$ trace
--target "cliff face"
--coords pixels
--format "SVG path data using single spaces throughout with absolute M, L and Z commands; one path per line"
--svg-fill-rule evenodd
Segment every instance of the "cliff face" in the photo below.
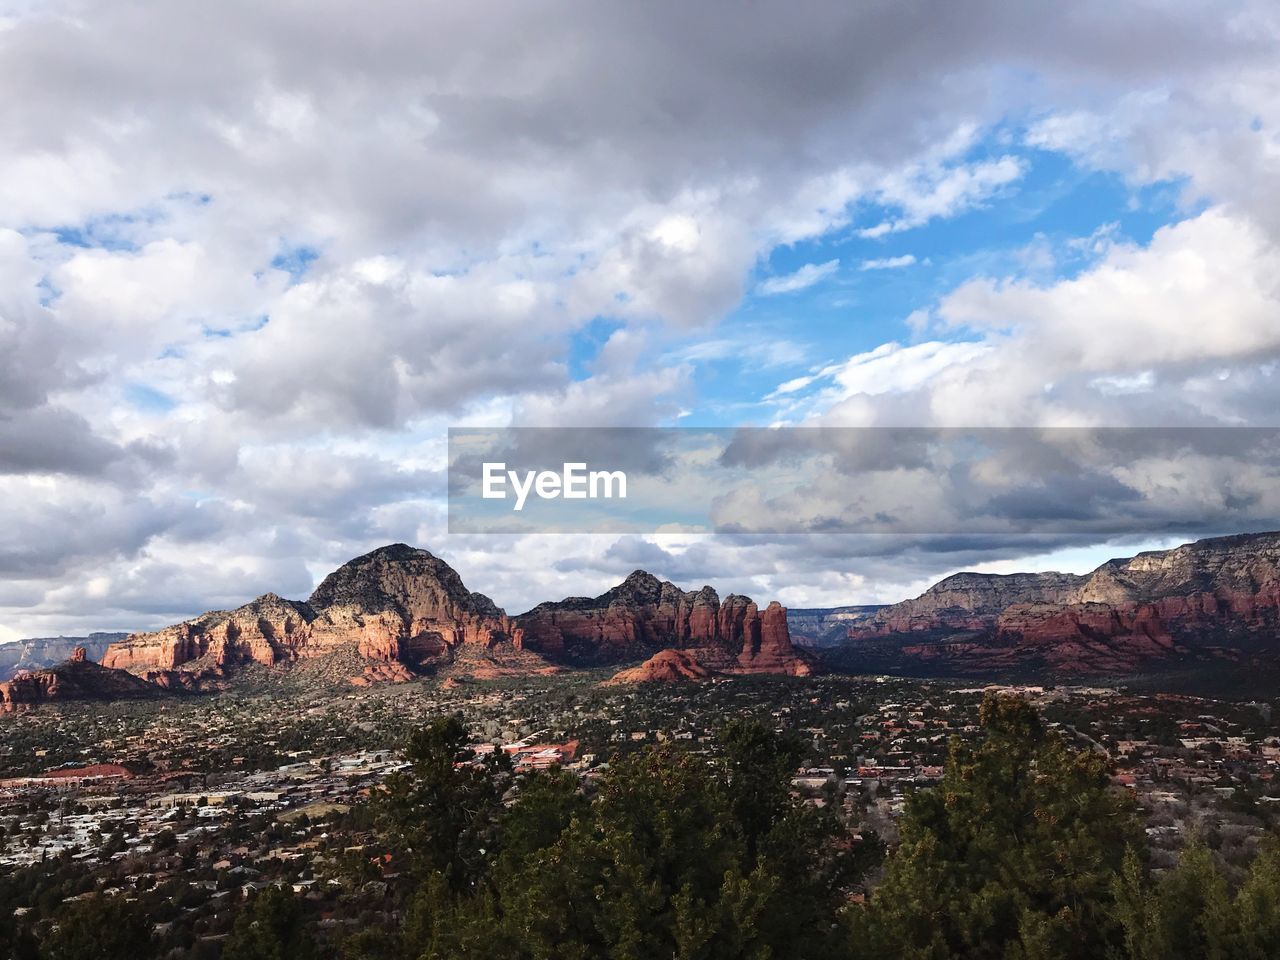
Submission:
M 307 602 L 289 601 L 270 593 L 234 611 L 216 611 L 153 633 L 136 634 L 110 646 L 103 659 L 104 666 L 128 670 L 168 686 L 221 677 L 228 667 L 251 662 L 269 666 L 354 648 L 365 663 L 361 680 L 408 679 L 422 668 L 451 660 L 454 649 L 464 644 L 477 644 L 489 649 L 519 646 L 519 635 L 505 614 L 483 595 L 469 592 L 451 566 L 424 550 L 397 543 L 348 562 L 326 578 Z
M 659 652 L 638 666 L 623 670 L 614 675 L 607 683 L 613 685 L 653 682 L 702 681 L 712 677 L 711 672 L 685 651 L 666 649 Z
M 852 626 L 842 652 L 847 663 L 863 652 L 870 663 L 894 660 L 939 666 L 970 674 L 1023 667 L 1044 667 L 1063 674 L 1125 673 L 1149 663 L 1173 659 L 1236 658 L 1264 651 L 1274 653 L 1280 634 L 1280 534 L 1266 533 L 1207 539 L 1166 551 L 1150 551 L 1131 558 L 1108 561 L 1088 575 L 1034 574 L 1004 577 L 963 573 L 940 582 L 917 598 L 884 608 L 869 623 Z
M 525 647 L 552 659 L 580 665 L 610 664 L 646 657 L 663 650 L 684 650 L 704 668 L 723 673 L 781 673 L 800 674 L 810 672 L 806 659 L 791 645 L 785 609 L 775 602 L 761 612 L 750 598 L 731 594 L 721 602 L 715 590 L 708 586 L 688 593 L 643 571 L 635 571 L 617 586 L 596 598 L 572 598 L 556 603 L 544 603 L 516 619 Z M 676 662 L 669 657 L 660 666 L 664 672 Z
M 158 687 L 124 671 L 109 669 L 87 660 L 85 647 L 77 647 L 72 651 L 71 658 L 56 666 L 36 671 L 23 671 L 10 680 L 0 683 L 0 712 L 11 712 L 31 708 L 54 701 L 88 700 L 148 699 L 164 695 Z
M 993 627 L 1002 611 L 1017 603 L 1064 603 L 1087 581 L 1085 576 L 1056 573 L 1036 573 L 1003 575 L 968 573 L 959 573 L 938 582 L 919 597 L 885 607 L 877 611 L 863 627 L 867 630 L 883 635 L 946 628 L 956 630 L 981 630 Z
M 749 598 L 732 594 L 722 601 L 711 587 L 688 592 L 639 570 L 602 596 L 546 603 L 513 621 L 485 595 L 468 591 L 456 571 L 429 552 L 398 543 L 354 559 L 325 578 L 305 603 L 268 594 L 232 611 L 217 611 L 150 633 L 135 634 L 110 646 L 103 658 L 104 666 L 127 671 L 171 689 L 220 682 L 233 667 L 254 662 L 268 667 L 335 655 L 332 662 L 354 663 L 353 683 L 411 679 L 427 668 L 451 675 L 483 677 L 549 672 L 559 663 L 602 664 L 641 659 L 667 648 L 680 648 L 699 670 L 721 673 L 808 673 L 810 663 L 791 646 L 786 611 L 775 602 L 762 611 Z
M 788 626 L 792 642 L 805 647 L 817 649 L 842 644 L 850 627 L 870 620 L 884 605 L 851 605 L 839 607 L 827 608 L 787 609 Z
M 318 616 L 312 627 L 312 642 L 321 648 L 356 636 L 362 655 L 375 660 L 395 660 L 411 664 L 434 659 L 463 644 L 479 644 L 485 647 L 508 641 L 520 646 L 520 639 L 506 614 L 484 595 L 468 591 L 454 569 L 426 551 L 400 544 L 378 550 L 349 562 L 323 580 L 307 603 Z
M 207 667 L 222 667 L 233 663 L 254 662 L 269 665 L 287 657 L 290 652 L 304 643 L 316 614 L 305 604 L 284 600 L 273 594 L 267 594 L 233 611 L 213 611 L 191 620 L 151 633 L 134 634 L 110 646 L 103 656 L 103 666 L 137 672 L 174 670 L 196 661 Z
M 559 602 L 546 602 L 516 618 L 526 647 L 550 658 L 581 664 L 613 663 L 645 656 L 665 646 L 688 646 L 698 641 L 720 636 L 721 606 L 716 592 L 709 587 L 687 593 L 639 569 L 614 588 L 596 598 L 572 597 Z M 737 611 L 726 610 L 724 628 L 732 630 Z
M 82 637 L 56 637 L 24 639 L 0 645 L 0 681 L 8 680 L 19 671 L 33 671 L 53 666 L 68 658 L 76 647 L 84 647 L 89 660 L 99 661 L 110 644 L 124 639 L 128 635 L 121 633 L 93 633 Z

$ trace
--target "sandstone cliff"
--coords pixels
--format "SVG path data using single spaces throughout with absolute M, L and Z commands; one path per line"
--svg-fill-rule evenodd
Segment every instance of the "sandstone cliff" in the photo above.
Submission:
M 775 602 L 762 612 L 750 598 L 732 594 L 721 600 L 710 586 L 688 592 L 638 569 L 617 586 L 595 598 L 578 597 L 542 604 L 516 619 L 526 649 L 536 651 L 551 659 L 577 665 L 611 664 L 648 657 L 664 649 L 686 650 L 704 668 L 725 673 L 787 673 L 797 675 L 809 672 L 808 660 L 791 645 L 785 609 Z
M 851 627 L 840 654 L 841 666 L 875 668 L 918 665 L 975 674 L 1034 667 L 1064 674 L 1128 673 L 1154 663 L 1275 654 L 1280 640 L 1280 533 L 1265 533 L 1206 539 L 1165 551 L 1153 551 L 1104 563 L 1088 575 L 1026 574 L 1011 577 L 968 573 L 945 579 L 917 598 L 887 607 L 867 622 Z
M 864 623 L 873 617 L 884 605 L 850 605 L 830 608 L 787 608 L 788 627 L 793 643 L 812 648 L 821 648 L 840 644 L 846 637 L 851 626 Z
M 86 636 L 33 638 L 0 644 L 0 681 L 8 680 L 19 671 L 31 671 L 53 666 L 68 658 L 75 647 L 84 647 L 89 660 L 99 661 L 110 644 L 124 639 L 127 634 L 98 632 Z
M 136 699 L 149 699 L 164 695 L 159 688 L 125 671 L 106 668 L 87 659 L 85 647 L 74 648 L 69 659 L 55 666 L 35 671 L 21 671 L 10 680 L 0 683 L 0 712 L 10 712 L 31 708 L 54 701 Z
M 270 666 L 355 650 L 363 670 L 351 678 L 363 682 L 408 679 L 429 668 L 453 661 L 456 648 L 473 644 L 493 652 L 490 663 L 505 650 L 518 651 L 521 637 L 507 616 L 485 596 L 468 591 L 457 574 L 448 564 L 426 551 L 397 543 L 354 559 L 327 576 L 307 602 L 290 601 L 269 593 L 233 611 L 215 611 L 153 633 L 135 634 L 109 648 L 103 658 L 104 666 L 124 669 L 166 686 L 216 680 L 238 665 L 253 663 Z

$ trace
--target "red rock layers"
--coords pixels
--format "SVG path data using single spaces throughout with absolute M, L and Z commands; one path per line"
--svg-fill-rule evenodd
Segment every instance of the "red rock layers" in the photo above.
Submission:
M 105 700 L 151 698 L 162 695 L 156 687 L 124 671 L 109 669 L 82 658 L 73 658 L 61 664 L 41 670 L 21 672 L 8 681 L 0 683 L 0 712 L 11 712 L 33 708 L 52 701 L 83 700 Z
M 731 594 L 721 602 L 715 590 L 708 586 L 688 593 L 643 571 L 635 571 L 616 587 L 596 598 L 572 598 L 556 603 L 545 603 L 517 618 L 525 647 L 553 659 L 580 665 L 617 663 L 649 656 L 664 650 L 685 651 L 685 658 L 662 657 L 652 668 L 653 674 L 674 675 L 692 657 L 702 669 L 724 673 L 781 673 L 800 675 L 810 672 L 808 662 L 791 644 L 784 609 L 774 601 L 762 614 L 751 599 Z
M 713 674 L 686 652 L 672 649 L 664 649 L 640 665 L 619 672 L 606 683 L 610 685 L 651 682 L 701 681 L 710 678 Z
M 1086 577 L 1060 574 L 983 575 L 963 573 L 940 582 L 917 598 L 882 609 L 869 621 L 851 628 L 843 659 L 851 666 L 862 650 L 871 666 L 898 658 L 974 674 L 1030 666 L 1065 674 L 1128 673 L 1146 664 L 1175 658 L 1236 657 L 1254 652 L 1273 652 L 1280 632 L 1280 534 L 1266 533 L 1207 539 L 1166 551 L 1147 552 L 1128 559 L 1107 561 Z
M 368 664 L 360 675 L 361 682 L 408 679 L 422 668 L 449 661 L 455 647 L 473 643 L 490 650 L 519 649 L 520 635 L 507 616 L 485 596 L 468 591 L 451 566 L 424 550 L 397 543 L 348 562 L 325 579 L 305 604 L 269 594 L 231 612 L 212 612 L 153 633 L 133 635 L 108 649 L 102 661 L 106 666 L 124 669 L 169 686 L 223 676 L 228 668 L 247 663 L 271 665 L 321 656 L 353 647 Z

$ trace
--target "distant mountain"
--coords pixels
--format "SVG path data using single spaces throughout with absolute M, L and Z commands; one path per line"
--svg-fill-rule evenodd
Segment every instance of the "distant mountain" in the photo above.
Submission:
M 536 657 L 520 656 L 518 636 L 508 616 L 485 596 L 467 590 L 459 576 L 446 562 L 421 549 L 397 543 L 356 558 L 326 577 L 307 602 L 287 600 L 269 593 L 233 611 L 215 611 L 153 633 L 136 634 L 110 646 L 102 658 L 105 666 L 127 670 L 165 686 L 219 684 L 236 667 L 251 663 L 272 666 L 339 655 L 356 665 L 355 681 L 402 680 L 453 662 L 458 648 L 474 645 L 489 655 L 466 659 L 479 670 L 500 672 L 504 654 L 515 673 L 548 667 Z
M 761 610 L 750 598 L 731 593 L 722 600 L 710 585 L 689 592 L 639 569 L 616 586 L 595 598 L 576 597 L 542 604 L 515 619 L 525 647 L 555 661 L 576 665 L 616 664 L 673 649 L 686 652 L 680 663 L 695 661 L 700 669 L 723 673 L 773 673 L 798 674 L 810 672 L 808 661 L 791 643 L 785 609 L 775 602 Z M 665 677 L 678 658 L 661 658 L 661 672 Z
M 1001 575 L 963 573 L 944 579 L 916 598 L 885 607 L 866 620 L 850 625 L 844 643 L 827 655 L 833 664 L 848 670 L 929 672 L 987 676 L 1011 672 L 1067 676 L 1133 674 L 1174 665 L 1220 661 L 1273 663 L 1280 659 L 1280 533 L 1258 533 L 1206 539 L 1165 551 L 1152 551 L 1106 562 L 1087 575 L 1044 573 Z
M 844 641 L 851 626 L 865 621 L 885 606 L 880 604 L 872 605 L 855 605 L 825 608 L 789 608 L 787 612 L 788 626 L 792 640 L 799 645 L 818 649 L 838 645 Z
M 36 707 L 54 701 L 110 701 L 122 699 L 154 699 L 166 695 L 160 688 L 124 671 L 106 668 L 88 659 L 86 647 L 73 648 L 68 659 L 53 666 L 33 671 L 21 671 L 8 681 L 0 682 L 0 712 L 9 712 Z
M 809 665 L 790 643 L 785 610 L 775 603 L 761 611 L 749 598 L 731 595 L 722 602 L 709 586 L 689 593 L 640 570 L 605 595 L 543 604 L 519 618 L 510 618 L 487 597 L 468 590 L 455 570 L 427 551 L 396 543 L 352 560 L 325 578 L 307 601 L 293 601 L 269 593 L 235 610 L 211 612 L 158 631 L 132 635 L 110 645 L 103 656 L 103 666 L 124 670 L 164 687 L 217 687 L 233 681 L 240 668 L 250 664 L 283 669 L 309 661 L 333 666 L 316 674 L 328 677 L 340 669 L 355 683 L 405 679 L 441 671 L 480 677 L 551 672 L 563 665 L 609 664 L 642 659 L 670 646 L 684 649 L 708 671 L 734 673 L 806 673 Z
M 99 661 L 110 644 L 126 637 L 124 633 L 95 632 L 83 637 L 68 637 L 64 636 L 26 639 L 0 645 L 0 681 L 9 680 L 19 670 L 36 670 L 52 666 L 67 659 L 76 647 L 84 647 L 89 660 Z

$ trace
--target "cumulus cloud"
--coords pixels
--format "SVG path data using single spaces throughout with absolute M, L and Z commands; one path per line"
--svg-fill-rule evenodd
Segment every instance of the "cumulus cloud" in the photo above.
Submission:
M 976 209 L 1019 187 L 1026 163 L 1013 149 L 978 150 L 979 138 L 1010 118 L 1032 117 L 1031 143 L 1140 182 L 1181 176 L 1196 207 L 1148 247 L 1119 245 L 1074 280 L 1036 286 L 1017 276 L 973 278 L 928 310 L 919 343 L 870 346 L 776 388 L 802 414 L 843 422 L 1096 419 L 1152 417 L 1257 421 L 1275 408 L 1274 323 L 1276 25 L 1266 3 L 1148 9 L 1092 1 L 1048 10 L 987 0 L 967 5 L 814 5 L 760 10 L 746 22 L 729 2 L 668 7 L 607 1 L 584 8 L 293 5 L 169 3 L 155 8 L 91 1 L 19 9 L 0 31 L 0 86 L 28 93 L 0 100 L 0 559 L 7 576 L 0 628 L 35 633 L 82 626 L 148 626 L 272 589 L 299 594 L 324 568 L 382 540 L 415 540 L 437 548 L 505 603 L 545 597 L 588 573 L 601 585 L 627 558 L 595 543 L 574 571 L 564 542 L 443 541 L 438 486 L 442 429 L 451 422 L 669 422 L 697 402 L 699 357 L 689 338 L 740 344 L 742 331 L 718 329 L 774 249 L 848 229 L 875 238 Z M 836 591 L 857 581 L 829 578 L 853 549 L 816 540 L 808 546 L 734 543 L 664 545 L 683 570 L 768 589 L 808 580 Z M 601 317 L 620 326 L 598 358 L 574 356 L 574 335 Z M 838 265 L 829 259 L 764 284 L 815 283 Z M 913 551 L 908 580 L 946 545 Z

